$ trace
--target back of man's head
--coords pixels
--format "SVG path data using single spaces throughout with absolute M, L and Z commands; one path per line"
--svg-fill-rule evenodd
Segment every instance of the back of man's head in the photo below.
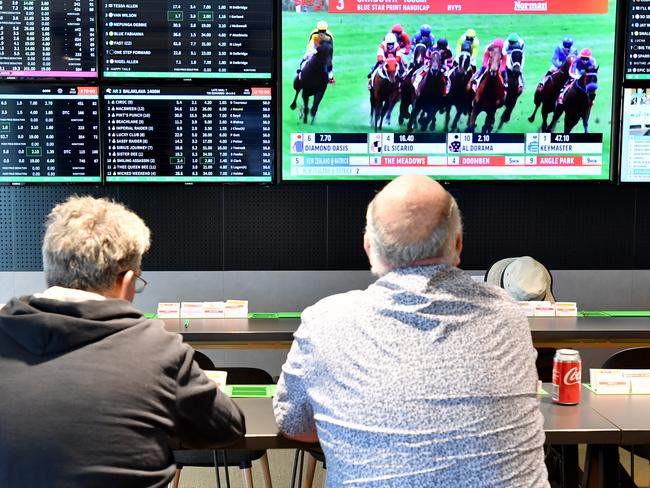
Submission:
M 121 204 L 102 199 L 74 196 L 54 207 L 48 216 L 42 250 L 45 275 L 48 286 L 58 286 L 101 293 L 111 290 L 120 274 L 129 269 L 139 273 L 142 256 L 150 247 L 150 231 L 141 218 Z
M 420 265 L 445 264 L 456 266 L 460 263 L 460 252 L 462 248 L 462 226 L 460 212 L 454 199 L 440 184 L 426 176 L 418 175 L 405 175 L 394 180 L 375 196 L 368 208 L 364 246 L 369 257 L 374 275 L 382 275 L 394 268 Z

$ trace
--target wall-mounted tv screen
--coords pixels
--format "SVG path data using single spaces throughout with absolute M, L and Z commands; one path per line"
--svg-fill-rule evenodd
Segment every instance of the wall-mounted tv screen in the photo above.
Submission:
M 459 0 L 451 3 L 434 0 L 302 0 L 284 3 L 281 13 L 281 163 L 283 180 L 333 180 L 388 179 L 405 173 L 420 173 L 443 179 L 523 179 L 544 180 L 609 179 L 612 124 L 617 6 L 615 0 Z
M 212 0 L 208 1 L 178 0 L 163 2 L 159 0 L 134 0 L 133 2 L 109 3 L 104 4 L 101 25 L 104 40 L 103 75 L 110 78 L 272 78 L 273 28 L 272 4 L 270 0 Z
M 32 183 L 101 183 L 99 127 L 99 90 L 97 86 L 15 84 L 0 84 L 0 182 L 13 184 Z
M 627 19 L 625 61 L 625 80 L 650 80 L 650 32 L 648 28 L 650 25 L 650 3 L 646 0 L 627 0 L 628 5 L 627 12 Z
M 271 182 L 273 177 L 272 87 L 214 86 L 111 86 L 103 86 L 104 156 L 106 164 L 106 183 L 131 182 L 175 182 L 190 183 L 213 182 Z
M 96 13 L 95 0 L 0 0 L 0 78 L 45 77 L 97 78 L 96 42 Z
M 623 99 L 623 117 L 621 135 L 621 154 L 620 179 L 624 182 L 650 182 L 650 88 L 625 88 Z

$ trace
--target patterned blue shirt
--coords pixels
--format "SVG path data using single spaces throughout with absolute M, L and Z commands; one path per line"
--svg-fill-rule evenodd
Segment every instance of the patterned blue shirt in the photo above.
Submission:
M 444 265 L 404 268 L 391 272 L 367 288 L 325 298 L 305 311 L 282 372 L 273 406 L 280 429 L 294 435 L 308 431 L 315 424 L 327 461 L 327 486 L 400 487 L 517 487 L 528 488 L 549 487 L 543 457 L 543 420 L 535 393 L 537 376 L 529 323 L 517 306 L 501 289 L 474 281 L 461 270 Z

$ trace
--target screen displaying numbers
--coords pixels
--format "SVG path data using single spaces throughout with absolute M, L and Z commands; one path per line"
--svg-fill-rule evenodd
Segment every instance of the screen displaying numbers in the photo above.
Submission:
M 69 86 L 12 86 L 0 85 L 0 182 L 11 183 L 40 182 L 101 182 L 99 127 L 99 100 L 97 87 Z
M 96 12 L 94 0 L 0 0 L 0 77 L 60 77 L 97 78 L 96 39 Z
M 105 149 L 107 182 L 266 182 L 272 181 L 273 141 L 271 95 L 271 88 L 220 87 L 216 88 L 188 87 L 112 87 L 104 87 L 106 128 Z
M 272 10 L 269 0 L 221 0 L 201 1 L 175 0 L 171 1 L 149 0 L 140 0 L 129 3 L 105 2 L 101 25 L 104 35 L 104 77 L 169 78 L 270 78 L 272 65 Z

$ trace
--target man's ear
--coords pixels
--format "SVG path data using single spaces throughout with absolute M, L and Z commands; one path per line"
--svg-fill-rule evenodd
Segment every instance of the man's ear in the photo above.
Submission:
M 462 232 L 459 232 L 456 237 L 455 248 L 456 253 L 454 266 L 459 266 L 461 261 L 460 258 L 462 252 L 463 244 L 463 236 Z
M 367 234 L 364 234 L 363 245 L 366 254 L 369 259 L 370 259 L 371 253 L 371 243 L 369 238 Z
M 117 294 L 116 298 L 132 301 L 134 297 L 135 291 L 134 285 L 135 277 L 135 273 L 133 270 L 129 270 L 119 276 L 115 286 Z

